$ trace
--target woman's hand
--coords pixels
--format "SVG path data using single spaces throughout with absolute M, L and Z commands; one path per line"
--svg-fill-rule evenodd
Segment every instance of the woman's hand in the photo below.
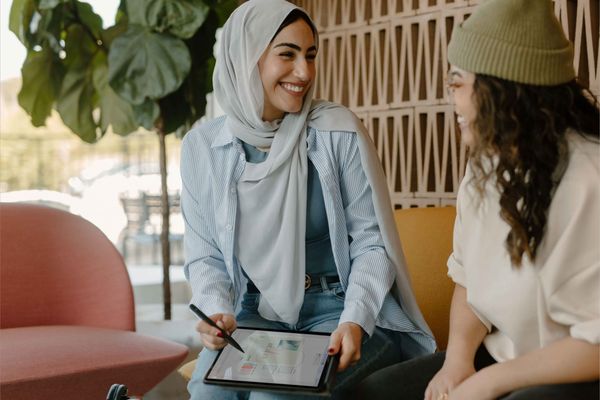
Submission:
M 442 367 L 429 383 L 425 392 L 425 400 L 449 400 L 449 395 L 453 389 L 462 383 L 466 379 L 476 373 L 475 369 L 472 363 L 453 363 L 445 362 Z
M 452 390 L 449 393 L 448 400 L 467 400 L 471 399 L 476 400 L 494 400 L 501 394 L 495 395 L 495 389 L 494 382 L 484 378 L 485 370 L 482 370 L 468 378 Z
M 338 367 L 338 371 L 342 371 L 358 362 L 361 356 L 361 342 L 363 334 L 363 331 L 360 325 L 350 322 L 346 322 L 339 325 L 337 329 L 331 334 L 328 353 L 331 355 L 340 353 L 340 359 Z
M 506 394 L 525 387 L 566 383 L 586 382 L 598 379 L 600 368 L 598 361 L 600 354 L 600 346 L 578 339 L 566 337 L 541 348 L 533 350 L 511 360 L 492 364 L 480 370 L 466 379 L 449 392 L 448 399 L 454 400 L 458 399 L 463 400 L 475 399 L 479 400 L 496 399 Z
M 221 333 L 219 330 L 203 321 L 199 321 L 196 326 L 196 330 L 200 333 L 203 346 L 211 350 L 218 350 L 224 347 L 228 343 L 221 337 Z M 219 313 L 210 316 L 211 319 L 216 322 L 217 325 L 222 328 L 230 334 L 237 328 L 237 324 L 235 318 L 232 314 L 223 314 Z
M 465 288 L 457 283 L 453 295 L 450 314 L 450 329 L 445 361 L 442 367 L 430 381 L 425 392 L 425 400 L 448 400 L 450 393 L 465 380 L 475 374 L 474 361 L 475 355 L 487 332 L 487 328 L 473 311 L 467 301 L 467 293 Z

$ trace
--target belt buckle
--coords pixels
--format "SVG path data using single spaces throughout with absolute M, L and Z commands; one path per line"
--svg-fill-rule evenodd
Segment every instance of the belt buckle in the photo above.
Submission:
M 306 291 L 308 289 L 310 288 L 312 284 L 312 280 L 309 274 L 305 274 L 305 283 L 304 287 Z

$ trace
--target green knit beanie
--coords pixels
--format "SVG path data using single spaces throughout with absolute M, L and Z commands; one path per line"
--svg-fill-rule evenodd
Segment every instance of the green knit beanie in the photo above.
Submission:
M 536 85 L 556 85 L 568 82 L 576 77 L 573 65 L 573 49 L 554 14 L 551 0 L 488 0 L 479 5 L 468 19 L 454 29 L 448 48 L 448 59 L 450 63 L 470 72 L 488 75 L 520 83 Z

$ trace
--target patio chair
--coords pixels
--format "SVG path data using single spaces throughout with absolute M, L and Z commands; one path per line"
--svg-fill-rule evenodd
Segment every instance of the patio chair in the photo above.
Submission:
M 171 244 L 171 260 L 172 264 L 183 264 L 183 221 L 181 211 L 179 194 L 169 194 L 170 227 L 169 240 Z M 159 242 L 162 226 L 162 202 L 161 195 L 157 194 L 143 193 L 143 198 L 148 214 L 148 221 L 155 236 Z
M 104 399 L 111 385 L 118 382 L 127 385 L 132 395 L 141 396 L 163 379 L 183 361 L 189 350 L 185 346 L 158 338 L 135 333 L 135 314 L 132 287 L 122 257 L 102 232 L 86 220 L 67 212 L 38 205 L 11 203 L 1 203 L 0 208 L 0 300 L 2 317 L 0 321 L 0 392 L 3 398 L 14 400 L 45 399 Z
M 150 220 L 150 211 L 143 193 L 141 195 L 130 197 L 127 195 L 121 195 L 120 199 L 125 215 L 127 219 L 127 223 L 121 234 L 121 252 L 126 262 L 146 263 L 157 264 L 158 260 L 160 240 L 160 233 L 154 230 Z M 133 259 L 130 254 L 130 249 L 133 249 L 134 257 Z M 150 259 L 147 258 L 149 252 L 150 254 Z

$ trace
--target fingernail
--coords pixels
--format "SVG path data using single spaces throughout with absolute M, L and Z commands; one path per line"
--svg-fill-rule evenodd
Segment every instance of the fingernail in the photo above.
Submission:
M 218 331 L 217 334 L 218 337 L 223 337 L 223 335 L 221 331 Z

